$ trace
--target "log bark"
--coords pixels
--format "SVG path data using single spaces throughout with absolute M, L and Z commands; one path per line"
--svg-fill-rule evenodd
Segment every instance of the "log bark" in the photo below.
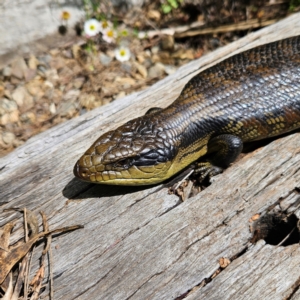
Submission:
M 300 217 L 300 134 L 296 133 L 277 139 L 266 146 L 246 155 L 222 174 L 214 177 L 211 185 L 196 196 L 182 202 L 174 195 L 170 195 L 162 185 L 151 187 L 115 187 L 83 183 L 73 177 L 72 170 L 75 161 L 98 136 L 145 112 L 152 106 L 164 107 L 174 101 L 187 81 L 200 71 L 233 54 L 267 42 L 300 34 L 299 12 L 280 22 L 245 37 L 181 68 L 175 73 L 144 91 L 139 92 L 87 113 L 82 116 L 55 127 L 31 139 L 24 145 L 0 160 L 0 202 L 7 202 L 0 207 L 0 226 L 20 217 L 18 213 L 2 211 L 10 207 L 25 207 L 35 212 L 42 210 L 49 216 L 50 229 L 81 223 L 85 228 L 55 238 L 52 243 L 54 268 L 54 299 L 177 299 L 236 299 L 299 299 L 300 273 L 300 249 L 297 243 L 284 246 L 272 245 L 261 239 L 253 245 L 250 241 L 253 223 L 249 221 L 255 214 L 284 213 Z M 23 233 L 20 227 L 13 233 L 12 242 L 21 238 Z M 231 262 L 224 270 L 219 266 L 222 258 L 229 258 Z

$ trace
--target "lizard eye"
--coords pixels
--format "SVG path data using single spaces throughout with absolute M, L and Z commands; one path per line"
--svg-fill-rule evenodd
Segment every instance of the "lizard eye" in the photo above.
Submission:
M 131 166 L 132 166 L 134 160 L 132 159 L 134 158 L 125 158 L 127 159 L 122 159 L 114 163 L 114 167 L 127 169 Z

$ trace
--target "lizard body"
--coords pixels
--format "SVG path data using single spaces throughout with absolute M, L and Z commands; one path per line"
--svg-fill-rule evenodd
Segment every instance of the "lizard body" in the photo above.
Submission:
M 300 36 L 291 38 L 260 46 L 233 56 L 199 73 L 186 84 L 178 98 L 169 107 L 162 109 L 155 109 L 143 116 L 132 120 L 113 131 L 108 132 L 98 138 L 95 142 L 78 161 L 74 168 L 74 174 L 81 179 L 95 183 L 129 185 L 141 185 L 152 184 L 164 181 L 182 170 L 195 161 L 200 161 L 203 173 L 212 171 L 214 166 L 225 168 L 234 161 L 242 150 L 243 143 L 258 140 L 288 132 L 300 127 Z M 211 161 L 201 163 L 201 158 L 207 154 L 213 154 Z

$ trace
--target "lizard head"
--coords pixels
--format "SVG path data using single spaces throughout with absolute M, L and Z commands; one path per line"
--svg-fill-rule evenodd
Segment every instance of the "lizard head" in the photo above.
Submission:
M 130 121 L 113 131 L 107 132 L 97 139 L 94 143 L 83 155 L 77 162 L 74 167 L 74 175 L 82 180 L 95 183 L 117 185 L 148 185 L 158 183 L 170 177 L 170 170 L 173 160 L 176 155 L 176 147 L 174 147 L 175 141 L 171 137 L 167 130 L 163 129 L 159 124 L 159 120 L 148 116 L 138 118 Z

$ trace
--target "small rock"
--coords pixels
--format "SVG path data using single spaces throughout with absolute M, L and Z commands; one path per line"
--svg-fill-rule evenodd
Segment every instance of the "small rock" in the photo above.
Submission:
M 99 56 L 100 63 L 104 66 L 108 66 L 111 62 L 112 61 L 112 57 L 105 54 L 101 52 Z
M 74 76 L 74 74 L 78 74 L 82 73 L 82 66 L 81 66 L 77 64 L 71 67 L 73 68 L 71 70 L 73 71 L 72 76 Z
M 19 147 L 24 144 L 24 141 L 17 139 L 15 139 L 13 143 L 13 147 L 15 148 Z
M 47 55 L 49 54 L 45 55 L 42 55 L 38 57 L 39 65 L 43 65 L 48 68 L 49 68 L 50 64 L 50 63 L 52 59 L 51 55 Z
M 46 66 L 42 65 L 39 65 L 37 71 L 38 75 L 39 75 L 43 78 L 47 77 L 46 76 L 46 74 L 45 74 L 47 70 Z
M 106 51 L 106 55 L 107 55 L 113 59 L 115 58 L 115 50 L 108 50 Z
M 159 78 L 163 75 L 165 71 L 165 67 L 164 65 L 160 63 L 157 63 L 149 69 L 148 73 L 148 77 L 151 78 Z
M 7 145 L 13 145 L 14 141 L 16 137 L 15 136 L 12 132 L 6 132 L 6 131 L 2 133 L 2 141 Z
M 125 72 L 130 73 L 131 73 L 132 67 L 131 63 L 129 62 L 125 62 L 121 64 L 121 70 L 122 68 Z
M 33 98 L 27 91 L 25 87 L 21 86 L 19 86 L 12 94 L 12 98 L 17 104 L 19 108 L 28 109 L 30 109 L 33 105 L 34 103 Z
M 152 55 L 151 59 L 153 63 L 160 62 L 161 61 L 160 56 L 161 55 L 155 54 L 153 55 Z
M 1 112 L 8 113 L 15 111 L 18 109 L 17 103 L 15 101 L 6 99 L 7 98 L 4 98 L 0 100 L 0 114 L 1 116 Z
M 10 81 L 11 84 L 15 86 L 16 86 L 22 83 L 24 81 L 20 79 L 19 79 L 14 76 L 11 76 Z
M 65 60 L 63 58 L 59 57 L 55 58 L 53 58 L 50 63 L 50 65 L 51 69 L 55 69 L 58 70 L 62 69 L 65 65 Z
M 6 77 L 10 77 L 12 72 L 12 71 L 11 67 L 7 66 L 2 70 L 2 73 L 5 78 Z
M 40 98 L 44 95 L 44 91 L 42 90 L 43 82 L 42 80 L 36 79 L 32 81 L 31 81 L 26 84 L 27 91 L 33 96 Z
M 66 117 L 69 118 L 73 117 L 76 113 L 77 109 L 77 105 L 74 103 L 66 102 L 59 104 L 58 112 L 62 117 Z
M 101 92 L 106 96 L 111 95 L 113 94 L 112 87 L 113 85 L 110 83 L 106 82 L 105 84 L 105 81 L 101 87 Z
M 5 82 L 4 86 L 7 91 L 8 89 L 11 93 L 15 88 L 15 86 L 8 81 L 6 82 Z
M 12 64 L 12 66 L 11 75 L 15 77 L 20 80 L 24 78 L 26 70 L 27 70 L 27 66 L 24 59 L 22 58 L 17 58 Z
M 80 57 L 81 49 L 80 45 L 76 45 L 76 44 L 72 46 L 72 52 L 68 51 L 71 53 L 67 55 L 67 54 L 63 52 L 64 56 L 67 58 L 72 58 L 72 54 L 75 59 L 79 59 Z
M 26 93 L 24 100 L 24 105 L 23 103 L 22 111 L 31 109 L 34 105 L 34 100 L 32 96 L 30 95 L 28 94 L 30 93 Z
M 152 60 L 150 58 L 146 58 L 143 63 L 143 64 L 147 70 L 148 69 L 152 66 Z
M 27 92 L 25 88 L 21 86 L 19 87 L 14 91 L 13 91 L 12 95 L 12 99 L 16 102 L 19 107 L 21 107 L 23 105 L 24 101 L 25 95 Z
M 36 75 L 36 71 L 37 70 L 33 69 L 28 68 L 25 72 L 24 77 L 25 77 L 25 81 L 28 82 L 33 79 Z
M 7 89 L 5 89 L 4 92 L 4 96 L 9 99 L 11 99 L 11 91 Z
M 174 37 L 170 35 L 165 35 L 162 37 L 161 44 L 161 48 L 164 50 L 172 51 L 174 48 Z
M 138 39 L 142 40 L 148 38 L 148 34 L 144 31 L 140 31 L 140 33 L 139 31 L 137 35 Z
M 36 70 L 39 63 L 38 59 L 33 55 L 31 55 L 28 61 L 28 67 L 33 70 Z
M 76 90 L 72 89 L 74 90 L 69 90 L 63 97 L 63 101 L 72 103 L 76 102 L 80 94 L 80 91 L 78 90 Z
M 5 114 L 0 117 L 0 125 L 5 125 L 18 122 L 19 120 L 19 112 L 20 111 L 16 110 L 15 111 L 8 113 Z
M 1 83 L 0 81 L 0 98 L 2 98 L 5 94 L 5 88 L 4 87 Z
M 80 108 L 79 113 L 80 116 L 86 113 L 87 111 L 88 110 L 84 108 Z
M 168 51 L 161 51 L 159 55 L 159 62 L 163 63 L 164 65 L 166 64 L 170 64 L 174 63 L 174 61 L 170 56 L 170 52 Z
M 103 99 L 102 100 L 102 105 L 105 105 L 110 103 L 113 99 L 111 97 L 107 97 Z
M 74 70 L 71 69 L 66 66 L 59 71 L 60 85 L 65 85 L 69 83 L 70 83 L 73 78 L 74 74 Z
M 56 114 L 56 108 L 55 103 L 51 103 L 49 107 L 49 110 L 52 115 Z
M 136 64 L 134 64 L 138 71 L 142 76 L 143 78 L 147 78 L 148 74 L 146 67 L 136 62 L 134 63 Z
M 84 93 L 80 95 L 79 100 L 81 107 L 88 109 L 92 109 L 95 108 L 95 102 L 96 98 L 95 95 L 90 94 L 86 94 Z
M 66 58 L 69 59 L 73 58 L 73 57 L 72 51 L 69 49 L 64 50 L 62 51 L 62 55 Z M 80 55 L 77 56 L 79 57 L 74 57 L 74 58 L 79 59 L 80 59 Z
M 159 48 L 158 46 L 153 46 L 151 49 L 152 54 L 158 54 L 160 49 Z
M 67 93 L 69 91 L 74 89 L 73 82 L 69 82 L 65 87 L 64 92 Z
M 157 10 L 150 10 L 147 12 L 147 16 L 150 20 L 151 19 L 155 21 L 159 21 L 161 19 L 161 15 L 159 11 Z
M 122 98 L 126 96 L 126 93 L 123 91 L 122 91 L 114 97 L 114 99 L 118 99 Z
M 25 112 L 27 113 L 23 113 L 20 117 L 20 120 L 25 123 L 25 122 L 27 123 L 34 124 L 36 120 L 36 115 L 32 112 Z
M 132 75 L 135 77 L 133 78 L 139 81 L 140 80 L 144 80 L 145 78 L 144 77 L 139 74 L 141 73 L 136 73 Z
M 54 85 L 59 81 L 60 77 L 59 77 L 56 69 L 49 69 L 51 70 L 46 70 L 45 73 L 46 79 L 47 77 L 48 82 L 50 82 Z
M 116 82 L 123 85 L 123 86 L 125 85 L 130 86 L 134 85 L 136 81 L 134 79 L 127 77 L 116 77 L 115 82 Z
M 144 57 L 147 58 L 145 57 L 151 58 L 152 55 L 150 50 L 148 49 L 147 48 L 144 52 Z
M 136 59 L 137 57 L 138 62 L 142 64 L 143 62 L 144 64 L 145 59 L 144 55 L 140 54 L 137 54 Z
M 194 58 L 194 51 L 190 49 L 181 49 L 183 48 L 179 49 L 175 52 L 171 54 L 172 58 L 183 59 L 181 60 L 186 59 L 193 60 Z
M 85 78 L 83 77 L 77 77 L 79 78 L 75 78 L 73 84 L 74 88 L 79 89 L 82 87 L 85 81 Z
M 171 65 L 165 65 L 165 70 L 166 74 L 171 75 L 175 73 L 177 69 L 175 66 Z
M 58 49 L 52 49 L 48 52 L 53 56 L 57 56 L 60 52 L 60 50 Z
M 64 93 L 60 90 L 56 89 L 48 89 L 45 93 L 45 97 L 52 100 L 50 101 L 56 105 L 60 102 L 62 98 Z
M 54 87 L 54 85 L 51 81 L 45 80 L 44 85 L 44 90 L 53 89 Z

